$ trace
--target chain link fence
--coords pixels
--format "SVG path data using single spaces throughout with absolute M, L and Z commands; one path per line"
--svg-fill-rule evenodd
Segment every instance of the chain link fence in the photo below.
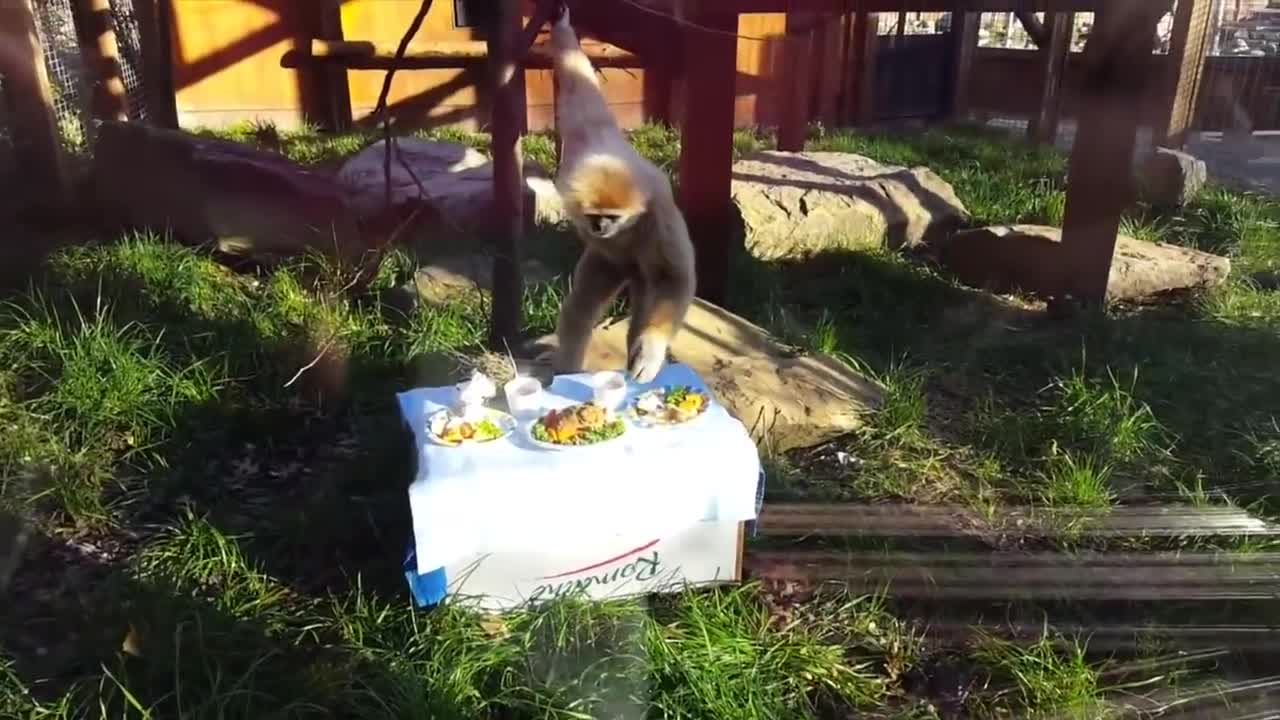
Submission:
M 78 38 L 72 0 L 33 0 L 37 28 L 52 92 L 55 116 L 60 137 L 65 151 L 78 153 L 88 150 L 91 136 L 89 104 L 92 93 L 92 80 L 88 77 Z M 127 94 L 127 116 L 132 121 L 146 121 L 149 116 L 146 103 L 140 22 L 132 0 L 111 0 L 112 19 L 119 52 L 120 68 Z M 12 173 L 15 169 L 13 148 L 15 139 L 10 116 L 10 108 L 23 100 L 6 96 L 4 78 L 0 75 L 0 173 Z

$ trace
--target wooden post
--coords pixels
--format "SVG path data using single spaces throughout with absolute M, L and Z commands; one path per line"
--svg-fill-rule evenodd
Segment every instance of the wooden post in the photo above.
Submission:
M 337 65 L 318 67 L 316 75 L 324 108 L 324 117 L 326 129 L 336 132 L 350 131 L 353 121 L 347 70 Z M 319 38 L 337 41 L 344 41 L 341 13 L 341 0 L 324 0 L 316 5 Z
M 133 0 L 133 6 L 138 17 L 143 69 L 142 74 L 147 106 L 147 118 L 150 123 L 158 126 L 177 129 L 178 125 L 170 40 L 170 0 Z
M 1153 50 L 1157 21 L 1169 5 L 1169 0 L 1111 0 L 1097 13 L 1094 27 L 1085 49 L 1080 120 L 1069 165 L 1061 260 L 1069 271 L 1071 292 L 1087 303 L 1102 305 L 1106 299 L 1109 274 L 1121 215 L 1133 198 L 1133 160 L 1137 130 L 1141 116 L 1141 95 L 1146 83 L 1145 73 Z
M 695 243 L 698 296 L 712 303 L 723 304 L 727 295 L 732 209 L 730 195 L 732 166 L 735 92 L 737 13 L 722 11 L 690 11 L 690 21 L 714 32 L 685 27 L 680 30 L 686 58 L 697 58 L 685 64 L 684 98 L 681 125 L 682 150 L 680 159 L 679 184 L 681 207 Z
M 1177 0 L 1168 58 L 1169 70 L 1167 91 L 1169 104 L 1157 137 L 1164 146 L 1178 148 L 1184 145 L 1187 133 L 1193 122 L 1203 77 L 1204 64 L 1212 39 L 1209 31 L 1212 25 L 1213 0 Z
M 496 350 L 517 346 L 522 323 L 523 283 L 520 270 L 520 256 L 524 226 L 524 189 L 521 146 L 521 131 L 526 113 L 521 67 L 516 59 L 525 49 L 516 47 L 522 32 L 519 0 L 499 0 L 495 21 L 488 38 L 492 78 L 491 124 L 493 165 L 494 233 L 493 300 L 489 344 Z
M 0 3 L 0 72 L 5 75 L 17 164 L 23 178 L 21 186 L 40 210 L 57 212 L 63 206 L 68 196 L 68 183 L 64 166 L 52 92 L 33 10 L 33 0 L 6 0 Z
M 777 148 L 782 151 L 797 152 L 803 149 L 810 115 L 810 104 L 814 83 L 816 18 L 812 13 L 786 13 L 786 28 L 784 38 L 784 73 L 782 77 L 787 87 L 778 133 Z
M 970 82 L 974 57 L 977 52 L 980 14 L 960 11 L 953 11 L 951 29 L 954 44 L 951 89 L 950 115 L 957 120 L 964 120 L 968 118 L 970 110 L 969 106 Z
M 849 75 L 850 86 L 847 92 L 848 101 L 845 115 L 849 122 L 856 125 L 869 125 L 874 119 L 874 93 L 875 61 L 878 39 L 878 14 L 858 10 L 854 17 L 851 51 L 851 67 Z
M 77 0 L 74 5 L 74 18 L 84 59 L 92 87 L 91 110 L 93 117 L 102 120 L 127 121 L 128 99 L 127 92 L 122 75 L 120 59 L 109 0 Z
M 1038 51 L 1038 59 L 1040 63 L 1041 91 L 1039 106 L 1028 125 L 1028 139 L 1034 143 L 1052 144 L 1056 138 L 1059 125 L 1061 102 L 1061 87 L 1068 59 L 1074 18 L 1074 13 L 1052 13 L 1049 19 L 1046 42 Z

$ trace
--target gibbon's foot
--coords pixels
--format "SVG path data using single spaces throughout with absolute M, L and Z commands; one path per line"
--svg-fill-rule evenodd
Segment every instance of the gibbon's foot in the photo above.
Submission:
M 651 382 L 662 368 L 665 362 L 668 348 L 668 341 L 663 337 L 656 334 L 646 334 L 640 336 L 630 350 L 629 371 L 637 383 L 643 384 Z
M 557 0 L 551 16 L 551 24 L 566 26 L 570 24 L 570 15 L 567 3 L 562 0 Z

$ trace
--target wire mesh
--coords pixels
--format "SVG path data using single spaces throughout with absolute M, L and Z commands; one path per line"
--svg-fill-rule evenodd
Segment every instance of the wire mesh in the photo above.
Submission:
M 144 85 L 142 43 L 139 17 L 135 11 L 133 0 L 111 0 L 114 28 L 118 45 L 121 73 L 126 88 L 127 98 L 127 111 L 129 119 L 133 121 L 146 121 L 149 117 Z
M 71 0 L 40 0 L 35 5 L 37 29 L 41 41 L 53 96 L 55 114 L 62 143 L 70 150 L 82 150 L 87 140 L 87 93 L 84 88 L 83 75 L 84 70 L 73 15 Z

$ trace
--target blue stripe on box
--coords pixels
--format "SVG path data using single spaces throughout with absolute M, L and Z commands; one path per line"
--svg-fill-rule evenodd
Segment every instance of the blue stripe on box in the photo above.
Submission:
M 442 601 L 447 593 L 447 580 L 445 568 L 442 567 L 427 573 L 418 573 L 417 568 L 415 541 L 411 538 L 402 568 L 415 603 L 419 608 L 433 606 Z

